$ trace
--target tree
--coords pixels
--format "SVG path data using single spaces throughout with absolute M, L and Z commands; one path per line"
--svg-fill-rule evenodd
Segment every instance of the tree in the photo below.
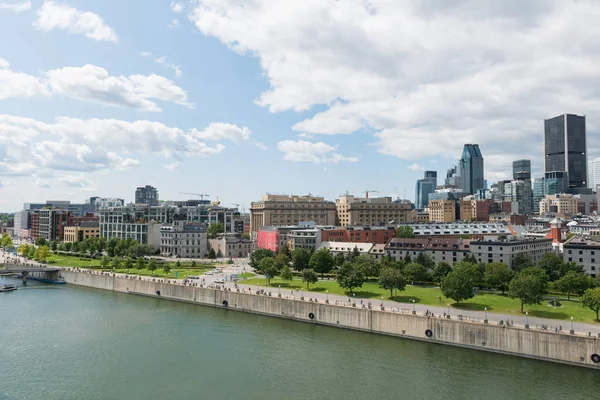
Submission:
M 476 264 L 478 263 L 478 261 L 473 253 L 469 253 L 464 257 L 462 261 L 465 262 Z
M 112 269 L 119 269 L 121 264 L 119 258 L 115 257 L 113 259 L 112 257 L 111 265 Z
M 458 304 L 460 301 L 469 299 L 475 296 L 473 289 L 478 267 L 476 264 L 465 262 L 458 262 L 455 265 L 453 270 L 445 277 L 441 281 L 441 290 L 444 297 L 453 299 Z
M 34 258 L 36 261 L 44 263 L 47 259 L 50 253 L 50 248 L 46 245 L 42 245 L 37 248 L 34 253 Z
M 208 255 L 208 258 L 212 260 L 216 259 L 216 254 L 213 248 L 210 248 Z
M 310 269 L 304 269 L 301 274 L 302 278 L 302 281 L 306 283 L 306 284 L 308 290 L 311 283 L 315 283 L 319 280 L 318 279 L 317 275 L 314 270 Z
M 80 243 L 78 242 L 75 242 L 71 243 L 71 251 L 76 253 L 79 252 L 80 248 Z
M 428 281 L 429 275 L 426 269 L 423 265 L 412 262 L 406 265 L 403 270 L 403 273 L 407 280 L 413 282 L 423 282 Z
M 270 285 L 270 280 L 278 274 L 279 270 L 276 263 L 275 259 L 271 257 L 262 258 L 257 269 L 261 273 L 266 275 L 267 285 Z
M 345 262 L 345 258 L 343 252 L 339 252 L 335 255 L 334 260 L 335 258 L 335 265 L 336 267 L 340 267 Z
M 217 258 L 223 258 L 223 254 L 220 248 L 219 248 L 216 255 Z
M 292 252 L 292 257 L 293 269 L 297 271 L 301 271 L 309 267 L 310 258 L 311 256 L 308 250 L 304 248 L 295 248 Z
M 277 266 L 280 271 L 284 266 L 288 266 L 289 264 L 289 257 L 284 253 L 278 253 L 275 257 L 275 259 Z
M 397 237 L 400 238 L 414 238 L 415 236 L 413 230 L 410 226 L 399 226 L 397 230 Z
M 120 240 L 121 239 L 115 238 L 110 238 L 107 243 L 106 246 L 106 248 L 108 256 L 113 257 L 116 255 L 116 248 Z
M 288 257 L 288 261 L 291 256 L 291 252 L 290 248 L 288 244 L 284 244 L 278 248 L 278 254 L 283 254 L 287 256 Z
M 409 253 L 407 252 L 406 256 L 405 256 L 403 261 L 404 261 L 405 264 L 408 264 L 412 262 L 412 259 Z
M 367 254 L 363 254 L 355 258 L 352 263 L 362 270 L 366 280 L 370 277 L 378 277 L 380 272 L 380 266 L 374 258 Z
M 351 261 L 352 261 L 358 257 L 359 255 L 360 257 L 360 252 L 357 246 L 355 245 L 354 249 L 352 251 L 348 256 L 348 260 Z
M 582 273 L 578 273 L 574 271 L 569 271 L 561 278 L 555 282 L 555 288 L 561 292 L 567 294 L 569 301 L 572 294 L 582 295 L 591 285 L 589 277 Z
M 274 254 L 272 250 L 264 249 L 260 248 L 253 251 L 250 258 L 250 266 L 256 269 L 260 269 L 259 268 L 260 261 L 264 258 L 268 258 L 266 257 L 273 258 Z
M 582 306 L 590 309 L 596 313 L 596 320 L 599 321 L 600 301 L 600 287 L 595 288 L 591 288 L 586 290 L 581 298 Z
M 12 238 L 7 234 L 9 233 L 4 232 L 1 237 L 0 242 L 0 244 L 4 249 L 13 247 L 13 242 Z
M 193 260 L 191 264 L 191 268 L 196 268 L 197 266 L 197 264 L 195 260 Z
M 364 271 L 363 273 L 362 269 L 350 262 L 346 262 L 338 269 L 336 276 L 336 280 L 339 286 L 347 290 L 352 295 L 354 288 L 362 287 L 365 280 Z
M 58 247 L 58 243 L 57 241 L 53 241 L 50 243 L 50 247 L 52 251 L 56 251 Z
M 280 274 L 280 276 L 282 280 L 291 282 L 293 279 L 293 275 L 291 269 L 288 267 L 290 266 L 285 266 L 281 269 Z
M 424 266 L 427 270 L 431 270 L 435 267 L 435 263 L 431 257 L 427 255 L 422 252 L 419 252 L 418 256 L 416 258 L 415 262 Z
M 166 262 L 162 265 L 162 268 L 166 276 L 168 277 L 169 273 L 171 269 L 170 263 Z
M 518 298 L 521 302 L 521 307 L 520 311 L 523 312 L 523 308 L 524 304 L 539 304 L 541 303 L 544 290 L 544 284 L 541 277 L 537 274 L 531 273 L 530 274 L 522 272 L 518 274 L 510 281 L 508 294 L 510 298 Z M 532 269 L 531 267 L 526 269 Z
M 224 225 L 221 223 L 212 223 L 208 228 L 207 232 L 208 236 L 212 237 L 213 238 L 217 236 L 219 234 L 224 232 Z
M 542 285 L 542 289 L 544 293 L 547 291 L 548 283 L 548 277 L 544 270 L 540 268 L 536 267 L 530 267 L 522 270 L 520 273 L 521 274 L 534 276 L 539 279 Z
M 66 244 L 65 242 L 65 249 L 67 252 L 71 252 L 72 248 L 72 244 L 71 242 L 67 242 Z
M 513 269 L 515 272 L 519 272 L 527 268 L 534 267 L 534 264 L 532 260 L 524 253 L 520 253 L 515 257 L 514 261 L 514 265 Z
M 385 289 L 390 291 L 390 299 L 393 295 L 393 290 L 404 290 L 406 286 L 406 281 L 403 275 L 400 270 L 393 268 L 388 267 L 381 270 L 378 283 L 380 288 Z
M 440 261 L 435 267 L 432 272 L 432 278 L 437 282 L 441 282 L 442 279 L 449 274 L 452 270 L 451 266 L 447 263 L 443 261 Z
M 323 279 L 325 273 L 328 273 L 333 270 L 335 263 L 334 259 L 328 248 L 323 248 L 314 252 L 310 258 L 309 263 L 310 268 L 314 271 L 321 274 L 321 279 Z M 306 270 L 304 268 L 303 272 Z
M 143 269 L 146 267 L 146 261 L 144 257 L 138 257 L 136 261 L 136 268 L 141 271 Z
M 563 259 L 553 252 L 546 252 L 542 257 L 537 266 L 545 271 L 547 275 L 550 282 L 553 282 L 561 278 L 566 272 L 565 263 L 564 265 Z
M 148 270 L 149 270 L 153 272 L 157 269 L 158 265 L 157 266 L 157 261 L 153 258 L 151 258 L 148 263 Z
M 127 257 L 127 258 L 124 259 L 123 264 L 126 269 L 132 269 L 134 265 L 133 259 Z
M 100 263 L 102 268 L 105 269 L 107 268 L 111 261 L 110 257 L 109 257 L 105 255 L 103 256 L 102 257 Z
M 45 238 L 41 237 L 37 238 L 34 242 L 36 246 L 42 246 L 47 245 L 47 242 Z
M 508 285 L 513 277 L 515 275 L 506 264 L 497 262 L 486 264 L 484 274 L 484 279 L 485 283 L 491 287 L 501 290 L 502 294 L 508 289 Z
M 248 240 L 250 240 L 250 234 L 248 233 L 242 233 L 240 236 L 245 239 Z

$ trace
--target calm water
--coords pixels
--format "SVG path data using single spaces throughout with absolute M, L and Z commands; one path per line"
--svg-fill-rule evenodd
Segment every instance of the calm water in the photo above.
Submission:
M 356 332 L 203 307 L 68 286 L 51 287 L 30 282 L 28 287 L 9 293 L 0 293 L 0 399 L 279 399 L 504 399 L 594 399 L 600 392 L 600 373 L 590 370 Z

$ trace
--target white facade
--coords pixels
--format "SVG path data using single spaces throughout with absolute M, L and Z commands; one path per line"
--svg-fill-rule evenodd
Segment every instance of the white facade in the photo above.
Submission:
M 598 157 L 588 162 L 588 187 L 594 189 L 595 189 L 597 185 L 600 185 L 600 157 Z
M 564 243 L 563 248 L 563 262 L 573 262 L 584 267 L 584 272 L 595 278 L 600 268 L 600 242 L 587 238 L 576 236 Z
M 460 224 L 454 223 L 430 223 L 426 224 L 407 224 L 412 229 L 415 236 L 427 236 L 450 235 L 513 235 L 507 225 L 502 224 L 486 223 Z
M 335 256 L 339 253 L 343 253 L 345 255 L 353 253 L 354 249 L 357 248 L 360 254 L 369 254 L 374 245 L 371 243 L 340 242 L 322 242 L 318 249 L 324 248 L 328 248 L 330 250 L 331 254 Z
M 177 256 L 187 258 L 204 258 L 208 253 L 208 238 L 204 225 L 194 224 L 189 224 L 184 221 L 179 220 L 167 225 L 163 225 L 160 230 L 160 251 L 163 256 Z
M 94 203 L 95 209 L 97 211 L 108 208 L 120 207 L 124 206 L 124 200 L 119 198 L 98 198 L 100 199 L 96 199 Z
M 551 252 L 553 248 L 551 239 L 543 239 L 539 240 L 500 241 L 472 241 L 470 245 L 471 251 L 479 262 L 484 263 L 501 262 L 513 268 L 515 259 L 518 255 L 524 254 L 535 263 L 539 262 L 545 253 Z

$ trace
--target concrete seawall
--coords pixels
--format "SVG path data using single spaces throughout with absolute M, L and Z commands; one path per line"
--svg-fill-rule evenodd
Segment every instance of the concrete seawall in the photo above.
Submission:
M 245 293 L 148 281 L 109 275 L 105 275 L 63 270 L 61 274 L 67 283 L 87 287 L 191 303 L 319 324 L 457 346 L 598 369 L 600 370 L 600 362 L 594 362 L 591 356 L 600 354 L 600 339 L 593 337 L 532 330 L 447 319 L 436 318 L 379 310 L 320 303 Z

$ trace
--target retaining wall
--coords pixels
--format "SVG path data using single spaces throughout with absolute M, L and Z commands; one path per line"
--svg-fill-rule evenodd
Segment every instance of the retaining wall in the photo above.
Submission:
M 436 318 L 371 309 L 343 306 L 236 292 L 232 292 L 206 288 L 185 286 L 105 275 L 101 275 L 63 270 L 61 274 L 67 283 L 94 288 L 180 301 L 301 321 L 369 332 L 396 336 L 442 344 L 447 344 L 481 350 L 599 369 L 600 364 L 592 361 L 592 354 L 600 354 L 600 339 L 594 337 L 548 332 L 462 321 Z

